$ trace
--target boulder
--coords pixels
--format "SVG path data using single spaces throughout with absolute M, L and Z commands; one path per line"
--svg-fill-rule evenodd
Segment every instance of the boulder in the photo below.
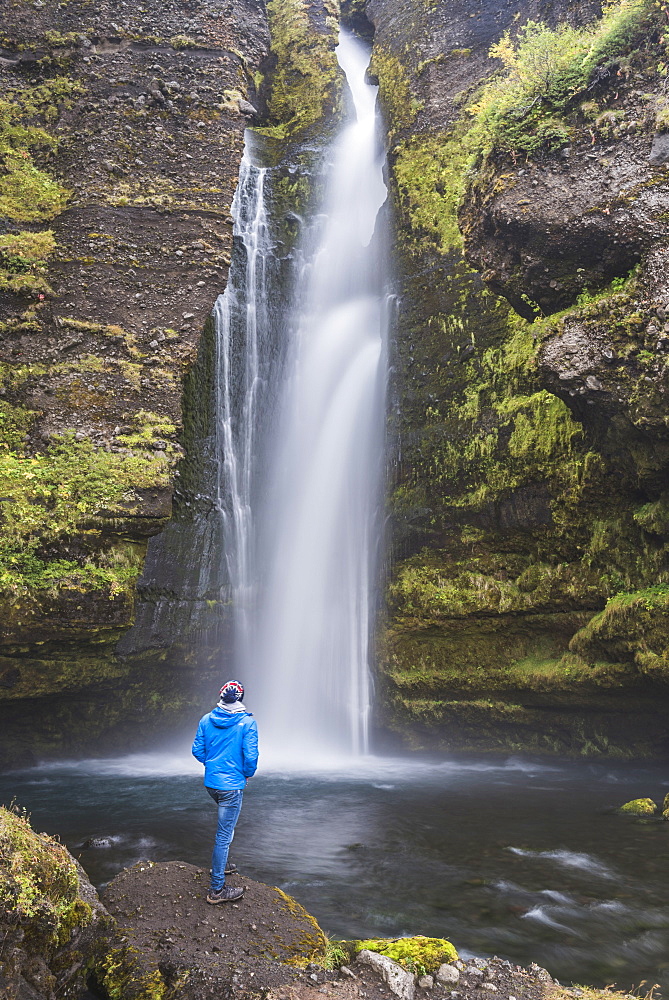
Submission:
M 4 944 L 0 956 L 0 995 L 7 1000 L 29 997 L 33 1000 L 53 1000 L 57 997 L 78 996 L 84 988 L 90 970 L 104 955 L 115 926 L 82 868 L 62 844 L 50 836 L 33 832 L 26 818 L 12 810 L 0 806 L 0 938 Z
M 97 972 L 100 985 L 109 995 L 131 1000 L 152 996 L 150 989 L 169 991 L 170 1000 L 198 1000 L 213 990 L 217 995 L 228 995 L 236 989 L 262 989 L 290 983 L 299 977 L 299 968 L 324 958 L 327 941 L 315 919 L 295 900 L 282 891 L 237 874 L 230 876 L 230 884 L 242 886 L 246 894 L 237 902 L 213 906 L 206 903 L 209 882 L 208 871 L 186 863 L 142 861 L 117 875 L 103 893 L 105 904 L 124 929 L 125 939 L 106 955 Z
M 380 974 L 393 993 L 403 1000 L 413 1000 L 415 992 L 415 976 L 389 957 L 363 948 L 358 954 L 357 958 L 358 962 L 368 965 Z
M 651 816 L 656 814 L 658 810 L 654 801 L 649 798 L 639 798 L 628 802 L 621 806 L 619 811 L 624 814 L 638 816 Z
M 439 968 L 436 974 L 437 983 L 438 982 L 443 985 L 455 985 L 459 982 L 460 974 L 457 968 L 450 964 L 444 962 Z

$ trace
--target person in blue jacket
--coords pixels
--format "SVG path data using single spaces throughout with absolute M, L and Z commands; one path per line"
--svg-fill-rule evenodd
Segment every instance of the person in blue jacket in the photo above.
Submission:
M 244 888 L 227 886 L 224 875 L 236 870 L 235 866 L 227 867 L 228 853 L 242 805 L 243 791 L 248 780 L 256 771 L 258 759 L 258 739 L 257 724 L 242 702 L 244 687 L 233 679 L 222 686 L 218 705 L 200 720 L 192 749 L 193 756 L 205 766 L 204 784 L 208 793 L 218 805 L 218 822 L 212 858 L 211 883 L 207 902 L 213 904 L 239 899 L 243 894 Z

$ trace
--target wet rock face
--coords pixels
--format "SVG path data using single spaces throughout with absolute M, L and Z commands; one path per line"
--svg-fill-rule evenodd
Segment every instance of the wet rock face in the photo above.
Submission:
M 582 422 L 630 475 L 652 492 L 661 491 L 665 488 L 669 457 L 669 435 L 666 425 L 666 395 L 669 390 L 667 351 L 669 347 L 669 251 L 662 246 L 645 254 L 633 287 L 568 312 L 542 341 L 538 354 L 539 368 L 546 387 L 566 402 Z
M 115 644 L 134 619 L 136 582 L 143 566 L 148 538 L 161 531 L 171 516 L 174 489 L 184 465 L 183 386 L 201 349 L 202 331 L 215 299 L 225 287 L 232 243 L 231 207 L 248 118 L 240 109 L 240 100 L 257 100 L 254 77 L 269 54 L 269 32 L 263 3 L 241 0 L 224 7 L 208 3 L 74 3 L 16 4 L 4 12 L 0 75 L 3 93 L 39 96 L 38 116 L 29 120 L 58 139 L 58 151 L 33 150 L 35 161 L 69 193 L 65 210 L 25 222 L 31 205 L 19 204 L 17 217 L 1 219 L 0 236 L 28 230 L 53 231 L 53 249 L 39 276 L 21 284 L 10 269 L 0 289 L 0 407 L 3 411 L 0 444 L 18 455 L 19 470 L 37 479 L 41 492 L 24 491 L 0 508 L 4 540 L 16 538 L 16 551 L 30 556 L 27 564 L 3 549 L 2 620 L 0 632 L 0 714 L 6 725 L 0 759 L 29 752 L 19 721 L 22 698 L 54 697 L 41 729 L 47 751 L 69 739 L 72 748 L 85 742 L 88 730 L 105 731 L 133 710 L 120 694 L 114 711 L 90 701 L 93 691 L 135 685 L 136 703 L 146 710 L 157 683 L 152 667 L 133 677 L 131 664 L 114 656 Z M 75 700 L 83 713 L 79 724 L 71 710 Z M 0 496 L 12 493 L 5 478 Z M 61 484 L 67 501 L 58 500 Z
M 647 605 L 646 588 L 667 580 L 667 472 L 665 302 L 667 184 L 662 133 L 663 82 L 657 74 L 661 30 L 646 31 L 637 49 L 601 69 L 587 94 L 568 97 L 563 107 L 570 137 L 568 148 L 472 158 L 477 145 L 468 106 L 482 99 L 478 86 L 502 65 L 487 54 L 506 29 L 512 37 L 527 20 L 581 27 L 601 13 L 594 5 L 478 5 L 369 0 L 367 10 L 375 25 L 374 56 L 389 135 L 389 167 L 396 222 L 400 303 L 392 348 L 390 436 L 398 446 L 389 517 L 395 561 L 387 586 L 388 614 L 379 646 L 378 719 L 407 746 L 482 749 L 514 746 L 550 753 L 661 753 L 668 710 L 665 682 L 666 638 L 658 626 L 650 656 L 644 659 L 639 624 L 625 648 L 586 626 L 622 590 Z
M 467 194 L 460 216 L 465 238 L 465 253 L 471 264 L 481 271 L 490 288 L 507 299 L 516 311 L 530 320 L 536 315 L 536 306 L 547 315 L 571 305 L 580 291 L 601 287 L 615 277 L 626 275 L 646 251 L 665 240 L 669 193 L 659 151 L 662 146 L 654 136 L 655 116 L 652 103 L 637 91 L 624 93 L 622 88 L 615 106 L 631 130 L 618 129 L 618 138 L 586 137 L 557 154 L 537 158 L 534 162 L 502 165 Z

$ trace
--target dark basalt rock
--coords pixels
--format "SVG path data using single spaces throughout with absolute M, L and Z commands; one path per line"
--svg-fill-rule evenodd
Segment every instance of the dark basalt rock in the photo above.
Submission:
M 626 275 L 646 251 L 663 241 L 667 232 L 663 216 L 669 209 L 669 188 L 648 154 L 654 122 L 646 107 L 638 105 L 636 96 L 620 102 L 629 116 L 643 122 L 639 132 L 609 141 L 575 143 L 567 160 L 555 155 L 538 157 L 534 163 L 514 168 L 509 162 L 487 170 L 465 197 L 460 214 L 467 258 L 494 292 L 504 296 L 518 313 L 532 321 L 538 309 L 546 315 L 568 307 L 584 289 L 600 288 L 613 278 Z

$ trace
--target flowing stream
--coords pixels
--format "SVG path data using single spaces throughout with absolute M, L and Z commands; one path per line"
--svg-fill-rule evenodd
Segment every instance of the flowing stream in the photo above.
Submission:
M 327 772 L 270 771 L 265 761 L 248 787 L 233 846 L 233 859 L 247 875 L 290 892 L 335 936 L 359 938 L 421 933 L 449 938 L 464 955 L 498 955 L 526 965 L 536 961 L 564 983 L 615 983 L 624 991 L 646 979 L 643 996 L 655 982 L 669 988 L 668 823 L 636 820 L 614 814 L 615 807 L 641 794 L 661 800 L 669 787 L 664 765 L 546 761 L 516 758 L 379 759 L 370 755 Z M 0 801 L 14 797 L 31 811 L 34 828 L 60 834 L 97 884 L 106 882 L 123 867 L 144 858 L 209 865 L 215 811 L 202 786 L 201 767 L 189 759 L 188 744 L 172 753 L 43 766 L 22 774 L 0 775 Z M 96 846 L 81 848 L 88 838 L 100 838 Z
M 235 235 L 246 251 L 232 268 L 227 291 L 216 304 L 218 394 L 219 507 L 222 519 L 235 634 L 234 673 L 251 689 L 265 745 L 275 757 L 354 754 L 366 752 L 369 705 L 369 662 L 380 529 L 378 513 L 384 462 L 385 350 L 388 304 L 386 246 L 378 216 L 386 197 L 375 107 L 377 89 L 364 80 L 370 53 L 355 38 L 343 32 L 337 52 L 352 98 L 352 121 L 345 126 L 324 159 L 325 201 L 304 231 L 297 251 L 292 301 L 283 322 L 276 323 L 270 303 L 276 292 L 275 244 L 268 219 L 265 190 L 272 181 L 270 170 L 254 164 L 252 145 L 247 146 L 233 208 Z

